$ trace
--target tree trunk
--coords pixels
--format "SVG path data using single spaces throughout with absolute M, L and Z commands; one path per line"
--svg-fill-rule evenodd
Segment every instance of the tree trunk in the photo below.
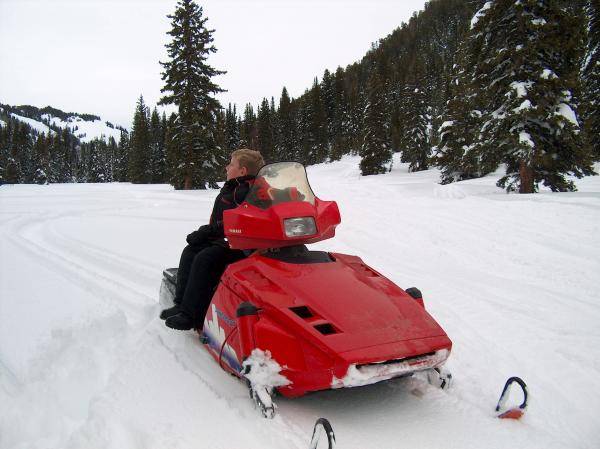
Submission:
M 520 182 L 519 193 L 523 194 L 534 193 L 534 174 L 532 168 L 523 160 L 521 160 L 519 169 L 520 177 Z
M 190 190 L 192 187 L 192 180 L 191 175 L 185 175 L 184 178 L 184 190 Z

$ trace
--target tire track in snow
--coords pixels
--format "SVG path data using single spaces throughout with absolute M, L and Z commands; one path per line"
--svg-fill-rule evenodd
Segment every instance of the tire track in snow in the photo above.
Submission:
M 72 259 L 69 254 L 56 249 L 49 249 L 43 244 L 25 236 L 26 232 L 31 232 L 58 218 L 68 216 L 79 216 L 79 212 L 72 213 L 62 214 L 57 216 L 29 218 L 13 226 L 19 230 L 8 234 L 7 240 L 30 256 L 32 260 L 65 279 L 70 283 L 76 285 L 86 291 L 92 292 L 94 296 L 101 298 L 105 301 L 120 308 L 119 304 L 126 306 L 131 316 L 136 316 L 139 312 L 140 304 L 152 305 L 152 296 L 139 293 L 138 289 L 113 279 L 111 273 L 99 273 L 96 266 L 90 266 Z

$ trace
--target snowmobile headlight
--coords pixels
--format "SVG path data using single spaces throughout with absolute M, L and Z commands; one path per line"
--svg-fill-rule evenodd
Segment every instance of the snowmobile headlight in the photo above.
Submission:
M 290 218 L 284 219 L 284 223 L 285 233 L 287 237 L 295 237 L 306 236 L 316 234 L 316 225 L 313 217 L 298 217 L 296 218 Z

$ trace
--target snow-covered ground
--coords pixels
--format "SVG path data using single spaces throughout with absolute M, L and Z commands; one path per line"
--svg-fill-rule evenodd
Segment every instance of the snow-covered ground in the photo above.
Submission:
M 216 191 L 181 192 L 164 185 L 105 184 L 101 185 L 1 186 L 0 191 L 0 448 L 144 448 L 306 448 L 315 418 L 328 417 L 335 428 L 339 448 L 600 448 L 600 177 L 577 180 L 579 192 L 508 195 L 494 186 L 497 176 L 444 186 L 437 185 L 437 171 L 408 174 L 406 165 L 397 163 L 390 174 L 360 178 L 357 157 L 347 157 L 339 162 L 308 167 L 309 179 L 318 197 L 337 200 L 343 217 L 336 238 L 312 247 L 360 255 L 365 261 L 403 287 L 418 286 L 424 293 L 426 306 L 455 343 L 447 366 L 455 375 L 451 391 L 436 390 L 419 376 L 360 388 L 324 392 L 293 400 L 279 399 L 276 419 L 265 421 L 251 403 L 244 385 L 218 368 L 192 332 L 181 333 L 166 328 L 159 319 L 158 292 L 163 268 L 177 265 L 186 234 L 207 220 Z M 496 420 L 493 409 L 507 377 L 520 375 L 529 385 L 532 402 L 521 421 Z

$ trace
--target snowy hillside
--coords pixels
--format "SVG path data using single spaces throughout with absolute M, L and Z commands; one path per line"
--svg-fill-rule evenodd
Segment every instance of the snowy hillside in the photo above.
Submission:
M 120 139 L 121 131 L 120 126 L 116 126 L 109 122 L 102 120 L 100 117 L 88 114 L 66 113 L 57 109 L 49 107 L 39 109 L 33 106 L 11 106 L 5 105 L 0 108 L 0 113 L 25 123 L 35 130 L 39 133 L 54 134 L 56 128 L 62 129 L 66 128 L 82 142 L 87 143 L 97 138 L 107 140 L 112 136 L 117 143 Z
M 41 117 L 50 124 L 57 126 L 62 129 L 67 128 L 84 143 L 87 143 L 96 138 L 101 138 L 106 140 L 111 137 L 113 137 L 117 143 L 120 138 L 121 132 L 120 130 L 110 126 L 105 122 L 100 119 L 96 120 L 85 120 L 78 116 L 71 116 L 64 120 L 49 114 L 45 114 Z
M 600 176 L 576 181 L 580 192 L 508 195 L 494 186 L 499 175 L 443 186 L 436 184 L 439 173 L 433 170 L 410 174 L 398 160 L 390 174 L 360 178 L 357 157 L 345 157 L 343 161 L 309 167 L 307 174 L 318 197 L 337 200 L 343 218 L 335 238 L 312 247 L 357 255 L 402 287 L 418 286 L 423 292 L 426 306 L 455 344 L 447 366 L 455 376 L 452 390 L 438 391 L 418 376 L 365 387 L 324 392 L 297 399 L 278 399 L 278 415 L 269 422 L 254 409 L 243 384 L 219 368 L 191 332 L 173 332 L 159 320 L 158 293 L 163 268 L 176 266 L 187 233 L 207 221 L 216 191 L 179 192 L 166 185 L 99 184 L 3 185 L 0 189 L 0 449 L 59 448 L 207 448 L 306 449 L 315 418 L 325 416 L 333 423 L 339 448 L 498 448 L 597 448 L 600 443 L 600 281 Z M 506 378 L 519 374 L 529 385 L 532 401 L 522 421 L 496 420 L 493 409 Z

